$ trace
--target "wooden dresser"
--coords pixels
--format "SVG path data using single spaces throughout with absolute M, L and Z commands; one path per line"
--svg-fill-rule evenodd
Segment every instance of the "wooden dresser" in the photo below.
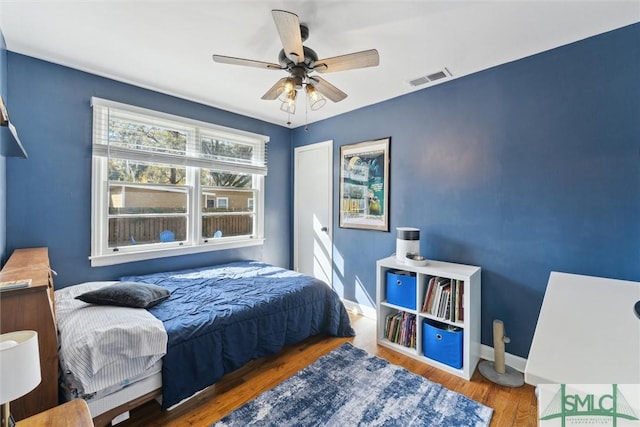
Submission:
M 11 281 L 29 279 L 33 281 L 29 287 L 0 291 L 0 333 L 4 333 L 22 330 L 35 330 L 38 334 L 41 369 L 41 383 L 32 391 L 23 397 L 11 402 L 11 412 L 17 421 L 52 408 L 58 404 L 58 360 L 57 333 L 55 317 L 54 289 L 47 248 L 16 249 L 0 272 L 0 281 Z

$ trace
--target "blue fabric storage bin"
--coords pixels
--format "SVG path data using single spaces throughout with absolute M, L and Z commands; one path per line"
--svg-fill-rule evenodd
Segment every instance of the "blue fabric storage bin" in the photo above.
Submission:
M 455 328 L 455 330 L 449 330 L 449 325 L 425 319 L 423 323 L 423 354 L 427 357 L 458 369 L 461 369 L 463 364 L 463 329 L 459 328 Z
M 388 303 L 414 310 L 416 309 L 416 277 L 407 272 L 398 272 L 388 271 L 386 275 L 386 300 Z

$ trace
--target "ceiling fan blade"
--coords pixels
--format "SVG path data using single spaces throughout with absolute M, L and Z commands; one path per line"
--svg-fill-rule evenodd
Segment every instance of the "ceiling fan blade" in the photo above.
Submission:
M 323 95 L 332 101 L 337 102 L 341 101 L 347 97 L 347 94 L 343 92 L 339 89 L 333 85 L 322 78 L 317 76 L 313 76 L 308 78 L 312 83 L 313 86 Z
M 323 73 L 342 71 L 375 66 L 379 66 L 379 55 L 376 49 L 372 49 L 364 51 L 338 56 L 319 60 L 315 62 L 314 70 Z
M 259 61 L 245 59 L 226 56 L 218 55 L 213 54 L 212 57 L 213 61 L 220 63 L 224 63 L 234 65 L 248 66 L 266 69 L 273 69 L 278 70 L 282 69 L 281 65 Z
M 301 34 L 299 20 L 297 15 L 293 13 L 281 10 L 272 10 L 272 15 L 283 46 L 286 57 L 288 58 L 296 64 L 304 61 L 304 54 Z
M 273 100 L 277 99 L 282 90 L 281 88 L 283 87 L 288 79 L 289 78 L 282 78 L 276 82 L 261 98 L 261 99 L 266 100 Z

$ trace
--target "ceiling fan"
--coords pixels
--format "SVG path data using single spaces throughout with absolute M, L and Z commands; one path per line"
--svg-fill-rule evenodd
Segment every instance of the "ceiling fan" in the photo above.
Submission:
M 272 70 L 285 70 L 289 73 L 289 77 L 281 78 L 261 97 L 265 100 L 281 99 L 282 103 L 281 109 L 291 114 L 295 113 L 295 102 L 297 91 L 304 88 L 312 110 L 316 110 L 322 107 L 326 102 L 325 97 L 334 102 L 340 102 L 348 95 L 315 73 L 327 73 L 375 66 L 379 65 L 379 56 L 377 50 L 373 49 L 319 60 L 315 51 L 309 47 L 303 46 L 303 42 L 308 38 L 309 30 L 307 26 L 300 23 L 297 15 L 291 12 L 280 10 L 272 10 L 272 15 L 283 46 L 279 54 L 278 64 L 213 54 L 212 58 L 215 62 L 228 64 L 248 66 Z

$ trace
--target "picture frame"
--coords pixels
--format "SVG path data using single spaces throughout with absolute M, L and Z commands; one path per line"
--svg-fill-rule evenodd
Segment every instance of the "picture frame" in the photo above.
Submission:
M 390 159 L 389 154 L 391 137 L 381 139 L 340 146 L 341 167 L 340 172 L 340 199 L 339 226 L 343 228 L 351 228 L 381 231 L 389 231 L 389 177 Z

